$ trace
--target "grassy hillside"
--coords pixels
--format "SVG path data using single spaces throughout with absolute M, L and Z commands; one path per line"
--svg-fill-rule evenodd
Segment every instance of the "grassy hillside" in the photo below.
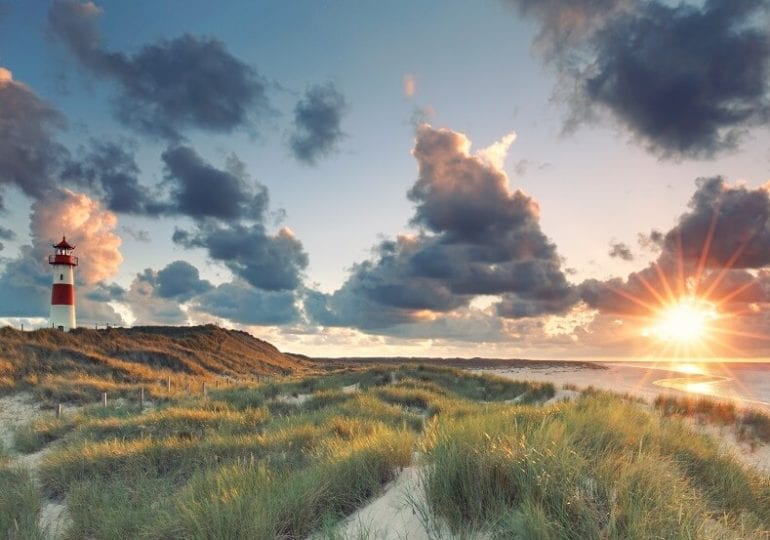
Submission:
M 176 389 L 199 386 L 202 382 L 223 379 L 240 380 L 257 376 L 272 376 L 294 373 L 306 369 L 307 363 L 282 353 L 272 345 L 243 332 L 208 325 L 192 327 L 150 327 L 116 328 L 95 330 L 82 328 L 67 333 L 52 329 L 25 332 L 6 327 L 0 329 L 0 391 L 24 388 L 34 389 L 38 396 L 46 399 L 83 400 L 94 399 L 102 391 L 121 394 L 135 390 L 137 385 L 149 385 L 148 391 L 156 392 L 170 376 Z
M 23 478 L 0 477 L 0 494 L 14 485 L 19 496 L 0 500 L 0 532 L 12 522 L 20 538 L 34 538 L 38 533 L 29 515 L 40 511 L 42 497 L 64 502 L 71 517 L 64 538 L 307 539 L 374 538 L 392 523 L 372 523 L 367 533 L 351 536 L 340 533 L 339 522 L 378 496 L 404 466 L 416 469 L 421 480 L 410 495 L 430 537 L 530 539 L 765 538 L 770 525 L 770 479 L 724 453 L 717 441 L 694 430 L 686 420 L 664 414 L 632 398 L 588 390 L 572 402 L 544 403 L 556 392 L 551 384 L 521 382 L 424 365 L 351 370 L 215 390 L 208 395 L 164 402 L 157 408 L 141 413 L 136 407 L 88 408 L 62 419 L 42 418 L 16 433 L 15 451 L 33 452 L 55 441 L 42 461 L 38 495 Z

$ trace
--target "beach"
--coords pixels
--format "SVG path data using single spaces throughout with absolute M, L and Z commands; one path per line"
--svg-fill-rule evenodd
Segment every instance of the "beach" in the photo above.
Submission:
M 515 379 L 551 382 L 558 386 L 570 384 L 582 389 L 592 386 L 599 389 L 630 394 L 650 401 L 661 394 L 688 395 L 700 395 L 720 399 L 730 399 L 740 405 L 770 410 L 770 363 L 673 363 L 668 361 L 659 363 L 649 362 L 622 362 L 598 363 L 606 369 L 588 369 L 584 364 L 551 366 L 546 364 L 542 368 L 534 366 L 488 369 L 477 370 Z

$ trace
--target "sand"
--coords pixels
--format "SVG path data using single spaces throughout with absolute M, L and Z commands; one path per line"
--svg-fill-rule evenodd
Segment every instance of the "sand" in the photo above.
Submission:
M 420 468 L 416 465 L 403 469 L 397 478 L 386 486 L 382 495 L 351 515 L 339 526 L 338 531 L 343 538 L 368 538 L 374 540 L 397 540 L 407 538 L 411 540 L 432 540 L 427 528 L 422 522 L 418 510 L 420 504 L 424 505 L 424 493 L 422 489 Z
M 30 393 L 19 393 L 0 398 L 0 441 L 11 456 L 11 467 L 17 467 L 29 470 L 34 480 L 39 483 L 38 472 L 41 463 L 46 454 L 50 452 L 52 445 L 47 446 L 37 452 L 29 454 L 18 454 L 13 452 L 13 445 L 14 433 L 17 428 L 29 423 L 46 414 Z M 60 501 L 44 500 L 38 522 L 38 526 L 46 538 L 53 540 L 61 538 L 68 524 L 69 517 L 65 505 Z M 65 414 L 74 412 L 77 408 L 69 407 L 64 410 Z
M 386 485 L 382 494 L 344 520 L 337 528 L 337 533 L 343 538 L 352 540 L 362 538 L 370 540 L 460 540 L 487 540 L 489 536 L 480 532 L 467 532 L 460 536 L 455 535 L 445 526 L 430 516 L 423 486 L 423 478 L 425 466 L 413 465 L 403 469 L 395 480 Z
M 40 406 L 35 401 L 32 393 L 19 393 L 0 398 L 0 441 L 5 449 L 11 449 L 13 446 L 13 440 L 15 429 L 28 423 L 40 416 L 41 412 Z

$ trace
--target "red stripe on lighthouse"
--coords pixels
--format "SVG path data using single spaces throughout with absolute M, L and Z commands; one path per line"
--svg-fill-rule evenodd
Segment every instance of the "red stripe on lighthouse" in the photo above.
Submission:
M 74 305 L 74 286 L 70 284 L 53 284 L 51 302 L 52 305 Z

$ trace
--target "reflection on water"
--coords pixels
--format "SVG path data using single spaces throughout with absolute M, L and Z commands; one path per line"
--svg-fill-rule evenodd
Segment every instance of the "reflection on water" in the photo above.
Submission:
M 697 383 L 688 383 L 684 386 L 684 390 L 688 392 L 701 394 L 716 395 L 712 387 L 712 383 L 708 382 L 701 382 Z
M 767 364 L 748 364 L 715 362 L 689 363 L 669 362 L 659 364 L 653 369 L 663 377 L 659 379 L 652 377 L 651 381 L 654 386 L 676 390 L 688 393 L 709 396 L 721 399 L 728 399 L 755 405 L 770 406 L 770 371 Z
M 729 377 L 704 374 L 700 374 L 695 374 L 685 377 L 669 378 L 652 381 L 657 386 L 679 390 L 687 392 L 714 396 L 719 395 L 717 385 L 733 380 Z

